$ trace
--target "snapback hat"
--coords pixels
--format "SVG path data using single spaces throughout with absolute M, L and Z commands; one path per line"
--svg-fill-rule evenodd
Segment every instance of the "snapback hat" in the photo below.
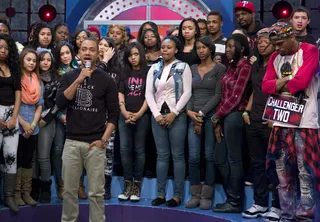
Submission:
M 277 22 L 270 27 L 269 32 L 269 38 L 271 41 L 285 39 L 293 35 L 293 31 L 292 27 L 289 23 L 283 22 Z
M 241 1 L 237 3 L 234 9 L 235 12 L 240 9 L 248 11 L 251 13 L 254 13 L 255 12 L 254 5 L 252 2 L 248 1 Z

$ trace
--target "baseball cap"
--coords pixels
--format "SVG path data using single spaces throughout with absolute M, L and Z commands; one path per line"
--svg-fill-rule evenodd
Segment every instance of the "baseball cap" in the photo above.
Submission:
M 234 9 L 235 11 L 235 12 L 240 9 L 248 11 L 251 13 L 254 13 L 255 12 L 254 5 L 252 2 L 248 1 L 241 1 L 237 3 Z
M 271 41 L 274 40 L 278 40 L 285 39 L 289 37 L 293 34 L 293 30 L 291 25 L 289 23 L 283 22 L 277 22 L 270 27 L 269 32 L 269 38 Z

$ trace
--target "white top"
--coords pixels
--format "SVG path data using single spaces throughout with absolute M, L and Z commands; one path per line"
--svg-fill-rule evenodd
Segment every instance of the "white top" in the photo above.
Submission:
M 170 110 L 177 115 L 181 112 L 188 102 L 191 96 L 192 92 L 192 74 L 190 68 L 188 64 L 186 64 L 184 71 L 182 74 L 183 92 L 178 102 L 176 102 L 175 89 L 175 82 L 173 76 L 168 78 L 171 68 L 174 63 L 178 62 L 178 60 L 174 60 L 173 62 L 163 67 L 163 71 L 160 80 L 156 78 L 155 84 L 156 92 L 153 85 L 154 73 L 154 68 L 155 64 L 151 67 L 148 73 L 146 83 L 146 93 L 145 97 L 149 107 L 154 117 L 155 118 L 160 115 L 161 108 L 164 102 L 166 102 Z

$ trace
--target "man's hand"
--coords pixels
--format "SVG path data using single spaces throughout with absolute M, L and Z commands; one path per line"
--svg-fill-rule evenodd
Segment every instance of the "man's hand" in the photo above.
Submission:
M 80 84 L 83 82 L 86 77 L 91 77 L 92 71 L 91 69 L 87 68 L 82 68 L 82 69 L 77 79 L 76 80 L 77 83 Z
M 89 147 L 87 148 L 92 149 L 94 147 L 99 147 L 97 148 L 104 149 L 105 147 L 105 145 L 99 140 L 97 140 L 93 142 L 89 145 Z

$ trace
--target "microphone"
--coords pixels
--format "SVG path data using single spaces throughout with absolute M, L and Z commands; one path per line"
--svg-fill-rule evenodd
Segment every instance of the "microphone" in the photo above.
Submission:
M 87 60 L 85 62 L 85 67 L 86 69 L 90 69 L 91 67 L 91 61 Z M 86 77 L 84 81 L 84 85 L 87 85 L 88 80 L 89 82 L 89 77 Z

